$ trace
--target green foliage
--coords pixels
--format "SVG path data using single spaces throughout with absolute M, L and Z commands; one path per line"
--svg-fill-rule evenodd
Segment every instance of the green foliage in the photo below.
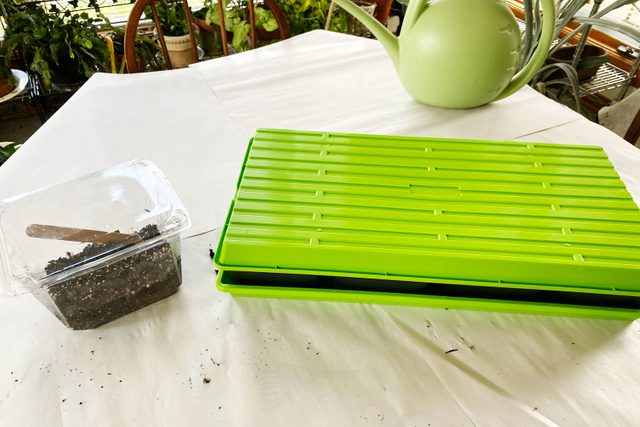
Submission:
M 11 83 L 15 83 L 15 77 L 14 77 L 9 64 L 10 62 L 8 57 L 5 61 L 5 59 L 4 55 L 0 55 L 0 81 L 7 80 Z
M 157 55 L 159 51 L 158 45 L 153 39 L 139 32 L 136 34 L 135 51 L 137 62 L 145 65 L 146 69 L 150 71 L 161 70 L 163 66 Z M 124 72 L 125 65 L 124 52 L 124 35 L 125 27 L 112 25 L 111 21 L 103 14 L 99 14 L 105 23 L 101 28 L 109 31 L 105 34 L 112 40 L 114 47 L 114 53 L 116 57 L 116 62 L 119 57 L 122 57 L 122 61 L 118 66 L 116 63 L 116 68 L 120 73 Z
M 579 11 L 590 1 L 586 0 L 557 0 L 554 39 L 559 39 L 558 43 L 550 48 L 548 56 L 567 43 L 577 35 L 582 34 L 577 51 L 578 52 L 571 64 L 551 64 L 543 67 L 533 79 L 531 85 L 545 95 L 559 101 L 563 101 L 563 96 L 570 94 L 576 110 L 580 113 L 581 107 L 577 73 L 578 59 L 590 30 L 592 26 L 609 28 L 631 37 L 640 44 L 640 32 L 627 24 L 615 23 L 604 18 L 609 12 L 623 6 L 634 3 L 638 0 L 616 0 L 601 9 L 599 3 L 595 3 L 591 10 L 589 18 L 579 16 Z M 539 0 L 523 0 L 526 23 L 526 28 L 523 34 L 523 49 L 520 67 L 525 65 L 535 50 L 540 36 L 543 16 L 540 11 Z M 561 32 L 572 22 L 579 22 L 579 26 L 560 39 Z M 561 72 L 565 77 L 559 78 Z
M 248 37 L 250 30 L 250 26 L 248 22 L 248 5 L 241 0 L 222 0 L 224 11 L 225 29 L 233 34 L 232 45 L 235 50 L 239 52 L 249 49 Z M 268 32 L 274 31 L 278 29 L 277 21 L 271 12 L 254 4 L 254 15 L 256 28 L 262 28 Z M 208 1 L 209 10 L 207 11 L 205 20 L 208 25 L 214 24 L 220 27 L 220 17 L 219 12 L 220 2 L 213 3 Z
M 12 155 L 13 155 L 22 144 L 18 143 L 13 143 L 2 146 L 0 146 L 0 165 L 1 165 Z
M 158 14 L 158 18 L 163 32 L 165 36 L 183 36 L 188 34 L 188 27 L 184 8 L 182 2 L 169 2 L 166 0 L 161 0 L 156 2 L 156 9 Z M 150 6 L 145 9 L 145 15 L 151 19 L 153 15 Z
M 571 90 L 576 111 L 581 114 L 582 110 L 580 98 L 579 82 L 577 70 L 568 64 L 562 63 L 554 63 L 543 66 L 538 73 L 532 80 L 530 84 L 538 91 L 555 100 L 561 103 L 561 96 L 567 94 L 563 89 L 567 88 Z M 558 77 L 558 73 L 557 69 L 567 77 L 564 78 Z
M 329 0 L 278 0 L 278 3 L 287 17 L 292 35 L 295 35 L 314 30 L 324 28 L 331 1 Z M 339 7 L 336 7 L 330 23 L 330 30 L 345 33 L 347 32 L 347 13 Z
M 94 24 L 97 20 L 89 17 L 87 13 L 72 13 L 68 10 L 61 14 L 54 4 L 48 12 L 42 5 L 31 3 L 8 3 L 5 35 L 0 55 L 5 57 L 6 64 L 14 50 L 19 50 L 31 70 L 40 74 L 46 87 L 50 87 L 52 74 L 56 71 L 64 61 L 70 61 L 77 67 L 77 71 L 88 78 L 96 71 L 105 70 L 108 62 L 108 51 L 105 42 L 98 34 Z
M 539 0 L 523 0 L 524 11 L 527 25 L 523 37 L 523 57 L 522 64 L 526 63 L 533 53 L 536 47 L 541 32 L 542 18 L 539 5 Z M 553 39 L 558 39 L 562 31 L 566 28 L 568 24 L 581 20 L 578 13 L 590 0 L 556 0 L 556 17 L 554 35 Z M 577 34 L 583 34 L 588 32 L 592 25 L 599 25 L 606 20 L 600 19 L 610 12 L 623 6 L 634 3 L 638 0 L 615 0 L 606 7 L 599 9 L 599 5 L 592 7 L 592 16 L 589 18 L 599 20 L 598 24 L 591 23 L 589 24 L 582 24 L 560 40 L 555 46 L 550 49 L 550 53 L 555 52 L 558 48 L 566 43 L 570 40 Z M 620 24 L 618 30 L 624 34 L 634 37 L 631 33 L 635 30 L 628 25 Z

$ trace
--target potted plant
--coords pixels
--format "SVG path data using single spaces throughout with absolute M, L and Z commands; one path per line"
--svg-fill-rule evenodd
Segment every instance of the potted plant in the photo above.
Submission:
M 248 22 L 248 6 L 243 0 L 222 0 L 215 3 L 211 4 L 205 18 L 206 24 L 211 25 L 220 26 L 220 20 L 219 9 L 221 2 L 224 12 L 225 30 L 232 36 L 232 46 L 236 52 L 244 51 L 250 48 L 248 37 L 250 30 L 250 26 Z M 255 28 L 258 33 L 261 29 L 264 35 L 275 32 L 279 28 L 276 20 L 272 12 L 254 3 Z M 264 37 L 264 39 L 269 39 L 269 37 Z
M 156 4 L 156 10 L 171 64 L 173 68 L 183 68 L 196 61 L 193 55 L 193 48 L 191 36 L 188 25 L 188 21 L 183 4 L 179 2 L 164 0 L 159 0 Z M 145 13 L 147 17 L 153 16 L 149 7 Z
M 45 87 L 50 88 L 52 81 L 63 84 L 80 83 L 97 71 L 106 70 L 109 56 L 105 42 L 98 34 L 94 18 L 90 18 L 86 12 L 72 14 L 69 10 L 61 13 L 54 4 L 48 11 L 42 5 L 33 3 L 8 3 L 3 49 L 7 52 L 19 51 L 30 70 L 40 74 Z
M 640 32 L 628 25 L 607 19 L 606 15 L 616 9 L 633 3 L 637 0 L 619 0 L 612 2 L 601 8 L 601 1 L 595 1 L 587 18 L 581 10 L 586 4 L 585 0 L 558 0 L 554 36 L 559 41 L 550 48 L 547 58 L 547 65 L 543 66 L 529 84 L 548 97 L 573 107 L 577 112 L 582 113 L 582 108 L 580 83 L 589 79 L 607 59 L 604 50 L 590 48 L 587 41 L 592 26 L 603 27 L 623 34 L 640 43 Z M 536 48 L 542 24 L 540 13 L 535 0 L 523 0 L 525 20 L 527 24 L 523 36 L 523 52 L 520 64 L 526 64 Z M 574 29 L 569 29 L 568 25 L 575 22 L 579 25 Z
M 123 26 L 114 26 L 105 14 L 99 14 L 105 23 L 102 28 L 108 30 L 104 35 L 111 55 L 112 52 L 112 72 L 123 73 L 126 69 L 126 62 L 124 56 L 124 36 L 125 32 Z M 156 42 L 150 37 L 138 31 L 135 41 L 135 54 L 137 63 L 142 65 L 145 70 L 152 71 L 160 70 L 164 67 L 158 56 L 159 48 Z
M 11 70 L 9 63 L 8 55 L 4 52 L 0 52 L 0 98 L 4 96 L 13 91 L 16 86 L 16 80 Z
M 206 16 L 212 5 L 212 0 L 205 0 L 203 7 L 197 11 L 193 13 L 193 19 L 199 30 L 200 43 L 205 55 L 209 57 L 215 57 L 222 56 L 223 54 L 222 40 L 219 27 L 214 24 L 208 24 L 206 21 Z
M 323 29 L 327 20 L 331 21 L 328 30 L 344 33 L 348 32 L 348 14 L 341 8 L 336 7 L 331 12 L 332 16 L 328 18 L 330 10 L 331 0 L 276 0 L 286 16 L 291 30 L 291 35 L 296 35 L 318 29 Z
M 13 53 L 6 50 L 4 45 L 0 44 L 0 98 L 9 93 L 16 87 L 16 80 L 12 73 L 10 63 L 10 59 Z M 6 16 L 6 11 L 2 2 L 0 2 L 0 12 L 1 16 Z
M 609 60 L 606 50 L 598 46 L 590 44 L 585 44 L 575 66 L 579 82 L 585 82 L 595 77 L 599 68 Z M 547 63 L 558 63 L 573 64 L 574 58 L 579 45 L 568 45 L 559 48 L 550 54 Z

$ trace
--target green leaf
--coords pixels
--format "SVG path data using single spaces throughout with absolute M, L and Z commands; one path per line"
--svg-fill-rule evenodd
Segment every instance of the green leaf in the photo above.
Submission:
M 266 22 L 268 20 L 269 16 L 269 11 L 266 10 L 260 7 L 255 7 L 254 9 L 254 13 L 256 25 L 261 25 L 262 22 Z
M 232 44 L 235 49 L 240 51 L 244 49 L 242 45 L 249 32 L 249 26 L 244 20 L 242 25 L 238 25 L 235 29 L 233 36 Z
M 34 27 L 33 34 L 35 39 L 40 39 L 46 37 L 47 33 L 47 29 L 42 27 L 36 27 L 35 29 Z
M 640 42 L 640 31 L 633 27 L 627 24 L 622 23 L 603 18 L 576 18 L 575 21 L 586 24 L 608 28 L 626 35 L 633 38 L 636 42 Z
M 540 87 L 539 82 L 544 82 L 544 86 L 548 87 L 551 85 L 556 85 L 561 84 L 570 87 L 573 94 L 577 112 L 582 113 L 580 94 L 579 81 L 577 71 L 571 65 L 563 63 L 555 63 L 543 66 L 532 82 L 533 87 Z M 566 75 L 566 79 L 559 79 L 555 77 L 554 69 L 561 70 Z M 553 80 L 545 80 L 552 77 L 553 75 Z
M 263 24 L 263 28 L 267 31 L 271 32 L 277 30 L 279 27 L 277 22 L 275 18 L 271 17 Z
M 208 25 L 214 24 L 218 26 L 220 25 L 219 11 L 219 7 L 217 3 L 213 8 L 210 9 L 206 12 L 205 21 Z

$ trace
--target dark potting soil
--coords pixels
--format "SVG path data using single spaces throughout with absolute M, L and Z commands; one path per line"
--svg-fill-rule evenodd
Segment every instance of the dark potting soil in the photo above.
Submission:
M 62 281 L 48 288 L 51 298 L 68 324 L 73 329 L 92 329 L 167 297 L 175 292 L 181 283 L 181 272 L 180 257 L 174 257 L 172 247 L 166 242 L 161 242 L 149 248 L 120 260 L 96 269 Z M 119 251 L 143 240 L 147 240 L 160 235 L 157 226 L 150 225 L 133 234 L 132 240 L 115 244 L 94 243 L 87 245 L 80 253 L 74 254 L 69 253 L 65 256 L 49 262 L 44 271 L 49 274 L 88 262 L 97 256 L 106 252 Z

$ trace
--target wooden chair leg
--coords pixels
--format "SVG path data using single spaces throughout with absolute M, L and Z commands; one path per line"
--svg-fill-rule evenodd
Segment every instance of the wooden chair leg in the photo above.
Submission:
M 255 49 L 256 45 L 255 22 L 255 13 L 253 0 L 248 0 L 249 16 L 250 35 L 249 36 L 250 45 L 251 49 Z
M 168 53 L 168 51 L 164 37 L 164 36 L 158 15 L 156 5 L 154 0 L 151 0 L 150 4 L 154 21 L 158 35 L 158 37 L 163 53 L 165 60 L 166 65 L 168 69 L 173 69 Z
M 192 58 L 194 62 L 198 62 L 199 58 L 198 59 L 197 44 L 195 39 L 193 23 L 187 0 L 182 0 L 183 6 L 184 11 L 187 23 L 188 32 L 190 37 L 191 44 Z

